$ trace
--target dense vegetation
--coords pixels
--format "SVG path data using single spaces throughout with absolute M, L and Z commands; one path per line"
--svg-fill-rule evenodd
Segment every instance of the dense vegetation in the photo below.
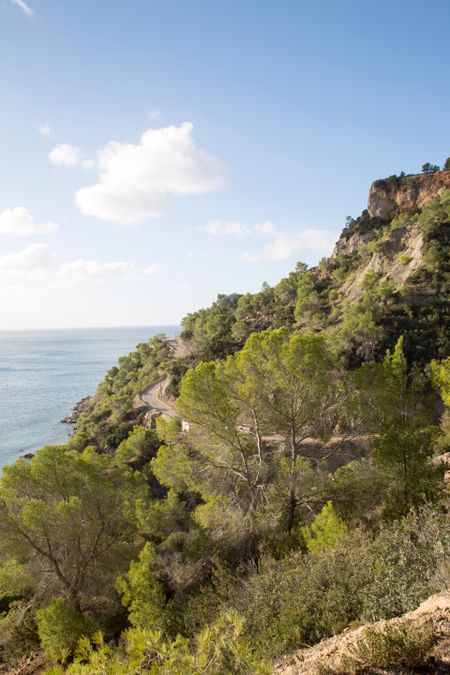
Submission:
M 340 242 L 366 237 L 353 251 L 340 252 L 310 271 L 303 264 L 273 288 L 265 285 L 257 295 L 220 295 L 211 307 L 185 317 L 182 336 L 190 346 L 190 356 L 174 359 L 162 335 L 140 346 L 107 373 L 89 410 L 81 415 L 74 434 L 65 446 L 43 447 L 30 462 L 22 459 L 5 469 L 0 484 L 0 640 L 2 662 L 13 665 L 22 655 L 43 648 L 52 673 L 269 673 L 272 661 L 280 655 L 340 631 L 353 622 L 392 617 L 408 611 L 448 582 L 450 533 L 443 464 L 435 459 L 450 449 L 449 286 L 450 194 L 414 213 L 386 222 L 364 215 L 348 222 Z M 167 373 L 180 415 L 191 427 L 183 432 L 180 419 L 160 420 L 151 428 L 138 392 Z M 423 246 L 423 263 L 404 282 L 389 276 L 389 261 L 398 260 L 406 231 L 419 233 Z M 386 268 L 377 273 L 370 265 L 376 254 L 385 256 Z

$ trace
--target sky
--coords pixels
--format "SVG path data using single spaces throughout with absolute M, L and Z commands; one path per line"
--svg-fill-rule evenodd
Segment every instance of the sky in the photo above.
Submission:
M 447 0 L 415 1 L 307 0 L 107 0 L 0 0 L 0 329 L 17 329 L 178 324 L 185 314 L 210 304 L 219 293 L 256 292 L 265 281 L 273 285 L 301 260 L 311 265 L 330 253 L 348 215 L 357 216 L 365 207 L 371 181 L 398 172 L 416 173 L 425 161 L 441 165 L 450 154 L 450 51 L 447 46 L 450 5 Z

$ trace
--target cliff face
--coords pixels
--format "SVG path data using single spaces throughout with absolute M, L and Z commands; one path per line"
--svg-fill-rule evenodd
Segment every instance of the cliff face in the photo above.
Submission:
M 391 347 L 396 336 L 403 334 L 408 345 L 408 355 L 412 361 L 425 362 L 431 358 L 441 358 L 449 352 L 450 310 L 448 299 L 450 290 L 450 171 L 426 175 L 395 177 L 373 182 L 369 193 L 368 208 L 356 219 L 349 220 L 321 277 L 329 276 L 321 283 L 328 286 L 328 297 L 331 309 L 330 319 L 337 325 L 355 321 L 358 311 L 372 314 L 374 325 L 380 326 L 385 336 L 379 354 L 387 347 Z M 321 270 L 315 274 L 320 278 Z
M 367 272 L 373 272 L 382 279 L 390 278 L 395 284 L 396 288 L 400 288 L 420 267 L 423 261 L 424 249 L 423 232 L 415 216 L 425 205 L 440 198 L 446 190 L 450 191 L 450 170 L 429 174 L 401 177 L 393 177 L 374 181 L 369 192 L 367 211 L 359 218 L 351 222 L 343 232 L 335 247 L 332 257 L 347 256 L 359 256 L 360 260 L 352 275 L 344 283 L 341 290 L 347 297 L 354 299 L 361 295 L 361 283 Z M 362 251 L 370 252 L 371 255 L 360 255 Z
M 368 212 L 370 216 L 383 219 L 389 219 L 400 213 L 412 213 L 428 202 L 441 196 L 444 191 L 450 189 L 450 171 L 444 171 L 431 174 L 423 174 L 401 178 L 394 177 L 389 179 L 378 180 L 373 183 L 370 189 L 368 203 Z

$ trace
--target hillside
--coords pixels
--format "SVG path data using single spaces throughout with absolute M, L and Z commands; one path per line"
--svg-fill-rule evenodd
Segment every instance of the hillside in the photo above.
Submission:
M 370 188 L 367 209 L 356 219 L 349 218 L 331 256 L 320 261 L 319 266 L 309 269 L 300 262 L 294 271 L 272 288 L 265 284 L 258 294 L 220 295 L 210 307 L 188 315 L 183 320 L 183 349 L 172 358 L 170 347 L 158 336 L 150 342 L 150 348 L 143 344 L 131 355 L 120 360 L 118 369 L 112 368 L 91 405 L 88 425 L 84 415 L 77 428 L 94 441 L 96 424 L 102 428 L 100 446 L 105 447 L 109 416 L 114 420 L 109 447 L 122 441 L 135 423 L 151 424 L 155 417 L 140 396 L 144 389 L 164 377 L 169 399 L 177 396 L 179 382 L 187 369 L 203 360 L 222 358 L 239 350 L 252 333 L 270 328 L 284 327 L 329 335 L 347 366 L 354 368 L 365 361 L 382 358 L 387 349 L 392 349 L 401 334 L 404 338 L 404 349 L 409 361 L 423 366 L 431 360 L 445 357 L 450 351 L 450 171 L 376 180 Z
M 413 661 L 429 666 L 447 643 L 441 613 L 430 611 L 422 639 L 410 619 L 421 621 L 420 603 L 448 587 L 450 555 L 449 486 L 444 480 L 450 448 L 450 171 L 426 175 L 394 177 L 372 183 L 367 209 L 357 218 L 349 218 L 332 255 L 309 270 L 302 262 L 273 288 L 265 284 L 258 294 L 220 295 L 212 305 L 184 318 L 182 337 L 173 342 L 158 334 L 110 368 L 95 395 L 78 405 L 75 430 L 66 445 L 42 447 L 30 461 L 22 459 L 6 469 L 0 483 L 0 671 L 77 675 L 127 675 L 131 672 L 188 675 L 253 675 L 274 672 L 304 672 L 301 663 L 313 663 L 328 674 L 348 647 L 376 670 L 389 650 L 391 672 Z M 364 633 L 371 623 L 376 633 Z
M 222 296 L 209 308 L 187 316 L 183 321 L 184 337 L 190 341 L 199 358 L 221 357 L 241 347 L 250 333 L 271 327 L 288 326 L 303 330 L 324 331 L 333 336 L 342 346 L 343 356 L 353 365 L 372 358 L 381 358 L 386 349 L 392 347 L 400 334 L 404 335 L 406 352 L 409 359 L 423 364 L 431 358 L 440 358 L 449 353 L 450 339 L 449 293 L 450 289 L 450 171 L 374 181 L 370 189 L 367 209 L 356 219 L 349 218 L 331 257 L 321 260 L 318 266 L 309 270 L 302 264 L 273 288 L 266 286 L 257 294 Z

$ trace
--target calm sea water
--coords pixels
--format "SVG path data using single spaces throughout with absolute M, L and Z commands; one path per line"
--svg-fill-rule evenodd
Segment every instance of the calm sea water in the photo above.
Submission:
M 179 332 L 179 328 L 172 326 L 36 331 L 0 331 L 0 466 L 15 460 L 23 453 L 34 451 L 43 445 L 64 442 L 71 430 L 71 426 L 59 423 L 61 419 L 70 413 L 75 403 L 86 395 L 93 394 L 107 370 L 115 364 L 119 356 L 128 354 L 139 343 L 158 333 L 173 337 Z

